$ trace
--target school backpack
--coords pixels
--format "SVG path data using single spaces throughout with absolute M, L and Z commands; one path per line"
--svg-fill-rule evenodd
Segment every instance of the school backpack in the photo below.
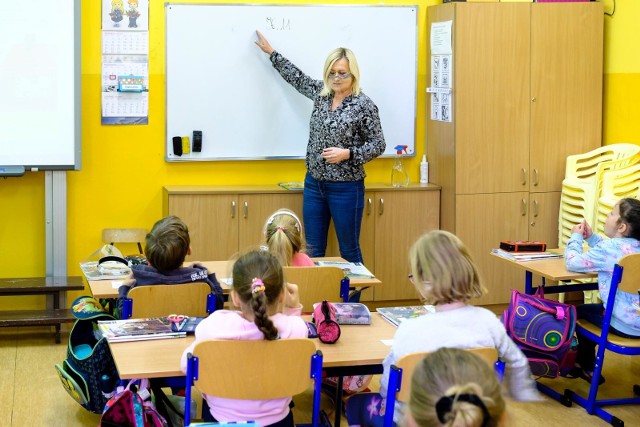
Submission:
M 513 289 L 509 308 L 502 314 L 502 320 L 508 335 L 523 352 L 528 359 L 532 373 L 535 376 L 555 378 L 566 374 L 573 368 L 577 353 L 577 340 L 575 336 L 576 316 L 576 310 L 574 306 L 545 299 L 542 287 L 539 287 L 535 295 L 524 294 Z
M 66 359 L 60 364 L 56 364 L 55 368 L 64 387 L 70 396 L 86 409 L 94 413 L 101 414 L 108 399 L 103 392 L 101 386 L 105 382 L 114 388 L 119 380 L 118 373 L 106 339 L 101 336 L 97 329 L 97 320 L 114 320 L 113 316 L 94 298 L 89 296 L 83 296 L 78 298 L 72 303 L 71 312 L 78 319 L 74 324 L 70 333 Z

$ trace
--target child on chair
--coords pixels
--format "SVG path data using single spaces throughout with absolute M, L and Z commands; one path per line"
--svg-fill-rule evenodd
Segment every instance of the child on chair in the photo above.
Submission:
M 191 267 L 182 267 L 186 257 L 191 252 L 188 228 L 182 220 L 175 216 L 168 216 L 156 222 L 146 237 L 145 255 L 150 265 L 131 265 L 132 275 L 119 289 L 118 305 L 119 313 L 122 313 L 122 300 L 127 297 L 129 291 L 132 287 L 162 284 L 176 285 L 194 282 L 207 282 L 216 296 L 216 309 L 222 308 L 224 302 L 222 289 L 214 273 L 210 274 L 205 267 L 196 263 Z
M 486 291 L 482 284 L 477 270 L 467 249 L 457 237 L 449 232 L 437 230 L 423 235 L 412 246 L 409 255 L 412 274 L 409 278 L 427 303 L 435 305 L 435 312 L 402 322 L 396 331 L 391 349 L 383 363 L 380 393 L 354 395 L 347 400 L 346 415 L 350 425 L 382 426 L 385 410 L 394 410 L 394 408 L 384 408 L 390 368 L 400 357 L 409 353 L 434 351 L 442 347 L 470 348 L 479 347 L 495 347 L 500 358 L 505 364 L 505 381 L 512 397 L 517 400 L 532 401 L 540 399 L 530 372 L 528 359 L 507 335 L 504 327 L 495 314 L 488 310 L 468 304 L 471 298 L 481 297 Z M 394 418 L 397 423 L 402 404 L 397 402 Z
M 598 272 L 598 285 L 601 301 L 606 302 L 608 296 L 615 264 L 625 255 L 640 252 L 640 201 L 630 198 L 623 198 L 614 206 L 604 225 L 604 232 L 608 239 L 594 234 L 588 223 L 584 221 L 573 227 L 571 236 L 565 249 L 565 261 L 567 270 L 579 272 Z M 640 317 L 633 305 L 638 299 L 638 295 L 617 291 L 616 302 L 612 315 L 610 333 L 627 338 L 640 338 Z M 579 346 L 576 366 L 569 376 L 580 377 L 591 383 L 595 363 L 595 342 L 578 337 Z M 603 324 L 605 305 L 601 304 L 585 304 L 577 307 L 577 316 L 599 326 Z M 589 244 L 590 249 L 583 253 L 583 240 Z M 605 381 L 601 376 L 600 383 Z
M 430 426 L 494 427 L 507 425 L 505 400 L 501 394 L 501 386 L 493 369 L 483 359 L 468 351 L 455 348 L 442 348 L 429 354 L 416 365 L 411 381 L 411 393 L 404 415 L 405 425 L 409 427 Z
M 268 249 L 280 262 L 282 266 L 292 266 L 297 267 L 310 266 L 314 266 L 313 262 L 305 252 L 306 245 L 303 233 L 302 225 L 296 214 L 287 209 L 280 209 L 270 216 L 267 220 L 264 227 L 264 233 Z
M 308 334 L 307 323 L 302 319 L 297 286 L 284 283 L 282 267 L 277 259 L 267 251 L 252 251 L 243 255 L 233 264 L 233 287 L 231 297 L 235 306 L 240 307 L 240 311 L 218 310 L 202 321 L 195 330 L 195 342 L 183 352 L 181 363 L 182 370 L 186 372 L 187 354 L 192 351 L 196 342 L 209 339 L 262 340 L 271 340 L 293 338 L 306 338 Z M 293 416 L 290 410 L 291 397 L 266 401 L 225 399 L 204 395 L 209 411 L 203 411 L 205 421 L 220 422 L 243 420 L 252 420 L 261 426 L 284 427 L 293 427 Z M 245 381 L 239 373 L 238 381 Z

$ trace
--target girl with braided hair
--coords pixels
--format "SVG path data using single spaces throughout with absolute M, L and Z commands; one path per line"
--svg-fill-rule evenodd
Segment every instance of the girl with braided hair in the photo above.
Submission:
M 309 335 L 306 322 L 300 317 L 302 306 L 300 305 L 297 285 L 284 283 L 282 268 L 278 260 L 270 252 L 257 250 L 246 253 L 238 258 L 233 267 L 233 285 L 231 296 L 234 305 L 240 308 L 240 311 L 218 310 L 202 321 L 195 329 L 195 342 L 183 352 L 181 364 L 182 370 L 186 372 L 187 354 L 192 351 L 196 342 L 211 339 L 260 340 L 271 340 L 293 338 L 305 338 Z M 203 406 L 209 410 L 203 410 L 204 421 L 223 422 L 242 420 L 254 420 L 260 426 L 293 427 L 293 416 L 290 410 L 291 397 L 264 401 L 225 399 L 204 395 Z M 240 369 L 237 381 L 243 381 Z

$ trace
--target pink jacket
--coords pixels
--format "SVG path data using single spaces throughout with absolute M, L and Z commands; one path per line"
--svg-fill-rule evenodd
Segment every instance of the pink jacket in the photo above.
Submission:
M 293 255 L 291 263 L 291 266 L 296 267 L 315 266 L 314 262 L 311 259 L 307 254 L 299 252 L 298 252 Z
M 219 422 L 255 420 L 258 425 L 269 425 L 281 420 L 288 414 L 291 397 L 264 401 L 224 399 L 211 396 L 203 395 L 209 405 L 211 413 Z M 247 321 L 239 311 L 218 310 L 199 323 L 195 331 L 195 342 L 185 350 L 181 359 L 181 369 L 186 373 L 187 353 L 191 352 L 196 342 L 211 339 L 258 340 L 264 339 L 264 335 L 253 322 Z M 289 309 L 287 314 L 278 313 L 272 316 L 271 318 L 279 332 L 280 338 L 305 338 L 309 335 L 306 323 L 300 316 L 301 308 L 295 309 Z M 233 365 L 233 361 L 224 361 L 220 363 L 230 363 L 230 369 L 238 369 L 238 381 L 243 381 L 242 374 L 242 367 Z M 286 371 L 281 374 L 286 375 Z

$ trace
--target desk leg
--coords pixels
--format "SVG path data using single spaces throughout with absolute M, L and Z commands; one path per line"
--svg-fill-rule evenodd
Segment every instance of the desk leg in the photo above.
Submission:
M 525 293 L 531 295 L 534 293 L 532 283 L 533 272 L 527 271 L 525 273 Z
M 339 427 L 341 420 L 342 405 L 343 389 L 343 377 L 338 375 L 338 381 L 335 396 L 335 410 L 334 427 Z

